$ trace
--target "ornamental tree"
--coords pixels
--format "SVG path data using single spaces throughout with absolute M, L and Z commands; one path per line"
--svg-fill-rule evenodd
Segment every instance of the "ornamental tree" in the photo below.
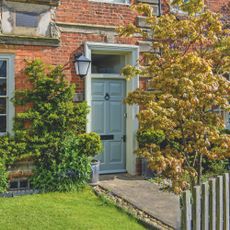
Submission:
M 118 29 L 121 36 L 139 36 L 144 40 L 150 41 L 151 52 L 144 53 L 139 61 L 141 65 L 125 67 L 122 72 L 128 79 L 138 75 L 149 80 L 148 84 L 152 90 L 138 89 L 128 95 L 126 102 L 131 105 L 136 104 L 142 107 L 138 115 L 139 125 L 138 136 L 144 135 L 149 140 L 152 139 L 147 136 L 153 134 L 153 140 L 140 143 L 137 154 L 148 159 L 149 167 L 172 181 L 172 187 L 175 193 L 179 193 L 190 186 L 201 183 L 203 159 L 213 160 L 230 158 L 230 135 L 223 133 L 224 121 L 220 113 L 216 113 L 215 109 L 229 112 L 229 104 L 230 82 L 224 77 L 230 70 L 230 40 L 229 31 L 224 29 L 220 15 L 203 8 L 202 0 L 185 2 L 181 0 L 177 0 L 172 3 L 180 6 L 186 14 L 178 15 L 171 13 L 158 17 L 154 16 L 150 7 L 144 3 L 132 6 L 139 14 L 146 16 L 146 23 L 149 29 L 144 30 L 131 24 Z

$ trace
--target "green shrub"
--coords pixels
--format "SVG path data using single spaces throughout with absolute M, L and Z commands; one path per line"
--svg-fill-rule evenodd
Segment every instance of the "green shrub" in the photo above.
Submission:
M 102 145 L 100 140 L 100 136 L 97 134 L 92 132 L 90 133 L 81 134 L 79 137 L 79 144 L 80 152 L 85 155 L 89 157 L 93 157 L 98 154 L 102 151 Z
M 23 143 L 19 143 L 15 142 L 14 138 L 6 135 L 7 136 L 1 136 L 0 141 L 0 193 L 5 191 L 7 188 L 8 181 L 7 180 L 7 170 L 10 165 L 19 157 L 24 150 L 25 149 L 25 145 Z
M 203 164 L 204 168 L 204 174 L 209 173 L 207 174 L 219 175 L 225 173 L 228 169 L 229 161 L 227 160 L 213 160 L 211 161 L 207 159 L 205 159 Z
M 90 159 L 84 154 L 79 150 L 81 149 L 80 142 L 80 137 L 73 134 L 69 134 L 60 144 L 60 150 L 58 154 L 54 160 L 50 163 L 49 168 L 45 167 L 37 167 L 34 172 L 34 175 L 32 179 L 32 183 L 34 188 L 38 188 L 42 191 L 70 191 L 77 190 L 83 186 L 88 182 L 90 175 L 91 170 L 90 163 Z
M 39 60 L 28 62 L 25 72 L 31 85 L 30 89 L 20 91 L 16 91 L 14 100 L 15 104 L 27 108 L 25 111 L 16 114 L 15 125 L 15 138 L 26 145 L 24 153 L 25 156 L 38 156 L 46 161 L 48 157 L 55 158 L 55 154 L 59 151 L 59 141 L 65 138 L 66 133 L 73 129 L 77 135 L 85 132 L 86 123 L 87 121 L 86 117 L 89 109 L 85 102 L 79 103 L 74 103 L 73 100 L 75 93 L 75 86 L 67 81 L 61 66 L 47 66 Z
M 87 157 L 98 153 L 100 149 L 100 137 L 96 134 L 84 134 L 87 120 L 87 114 L 89 110 L 86 102 L 78 103 L 74 103 L 75 90 L 75 86 L 67 81 L 61 66 L 47 66 L 39 60 L 28 62 L 25 72 L 32 88 L 16 92 L 14 100 L 15 104 L 27 108 L 22 112 L 16 114 L 14 132 L 15 130 L 15 141 L 25 146 L 24 151 L 20 154 L 19 158 L 33 157 L 36 167 L 32 181 L 33 186 L 44 191 L 68 191 L 82 186 L 88 180 L 89 174 L 89 158 Z
M 139 143 L 140 147 L 142 147 L 146 145 L 147 144 L 160 144 L 165 140 L 165 136 L 163 131 L 159 130 L 148 129 L 146 130 L 139 130 L 137 133 L 137 139 Z
M 224 129 L 220 132 L 226 134 L 230 134 L 230 129 Z
M 7 188 L 8 184 L 7 174 L 6 170 L 5 163 L 3 160 L 3 159 L 0 158 L 0 193 L 5 192 Z
M 5 163 L 7 166 L 12 164 L 17 158 L 21 158 L 20 157 L 25 150 L 26 145 L 24 143 L 20 142 L 16 142 L 14 138 L 6 135 L 7 136 L 2 136 L 0 139 L 0 159 L 4 159 Z

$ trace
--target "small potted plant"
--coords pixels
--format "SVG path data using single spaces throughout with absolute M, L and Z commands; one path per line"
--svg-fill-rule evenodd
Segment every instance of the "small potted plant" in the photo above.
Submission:
M 90 184 L 92 185 L 96 185 L 99 181 L 99 175 L 100 165 L 100 161 L 97 160 L 96 161 L 95 156 L 102 152 L 102 144 L 99 135 L 93 132 L 89 133 L 83 134 L 80 135 L 80 142 L 81 150 L 84 154 L 90 158 L 91 162 L 91 173 Z
M 165 138 L 165 136 L 163 132 L 159 130 L 147 129 L 149 130 L 138 130 L 137 135 L 137 139 L 140 148 L 144 148 L 146 146 L 153 144 L 159 144 L 164 142 Z M 142 159 L 142 173 L 141 173 L 143 177 L 147 179 L 155 176 L 157 174 L 149 168 L 147 159 L 143 158 Z

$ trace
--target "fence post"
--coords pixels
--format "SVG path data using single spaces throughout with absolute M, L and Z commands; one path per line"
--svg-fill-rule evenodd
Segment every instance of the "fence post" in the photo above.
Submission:
M 193 203 L 192 204 L 192 217 L 193 229 L 197 230 L 201 230 L 201 187 L 199 186 L 194 186 L 192 190 Z
M 209 230 L 209 186 L 208 182 L 202 184 L 202 206 L 201 204 L 202 210 L 202 222 L 201 227 L 202 225 L 202 230 Z
M 230 173 L 226 173 L 222 176 L 218 176 L 217 178 L 211 178 L 208 182 L 204 183 L 200 186 L 196 186 L 192 188 L 192 198 L 191 196 L 191 192 L 189 191 L 184 192 L 181 197 L 182 207 L 182 214 L 181 212 L 182 222 L 181 220 L 183 230 L 220 230 L 230 230 Z
M 218 176 L 217 179 L 217 185 L 216 183 L 217 189 L 217 228 L 215 229 L 219 230 L 223 230 L 223 176 Z
M 230 217 L 229 207 L 230 203 L 230 189 L 229 185 L 230 181 L 229 173 L 225 173 L 224 176 L 224 200 L 223 198 L 224 204 L 224 229 L 228 230 L 229 229 L 230 229 L 229 219 Z
M 184 230 L 192 230 L 191 223 L 191 195 L 190 191 L 185 191 L 184 193 L 183 191 L 182 198 L 182 210 L 181 208 L 182 214 L 181 212 L 182 222 L 181 220 L 182 228 Z
M 210 224 L 210 230 L 216 230 L 216 180 L 217 179 L 213 178 L 209 180 L 210 192 L 210 204 L 209 208 Z

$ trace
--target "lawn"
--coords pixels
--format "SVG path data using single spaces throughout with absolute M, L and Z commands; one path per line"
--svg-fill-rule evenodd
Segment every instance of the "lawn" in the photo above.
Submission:
M 95 230 L 99 229 L 102 230 L 106 229 L 132 230 L 145 229 L 140 225 L 138 224 L 136 220 L 125 213 L 119 210 L 114 206 L 100 199 L 88 188 L 83 191 L 77 193 L 52 193 L 10 198 L 0 198 L 0 229 L 9 230 L 13 229 L 22 230 L 31 230 L 35 229 L 42 230 L 57 229 L 66 230 L 85 230 L 89 229 Z

